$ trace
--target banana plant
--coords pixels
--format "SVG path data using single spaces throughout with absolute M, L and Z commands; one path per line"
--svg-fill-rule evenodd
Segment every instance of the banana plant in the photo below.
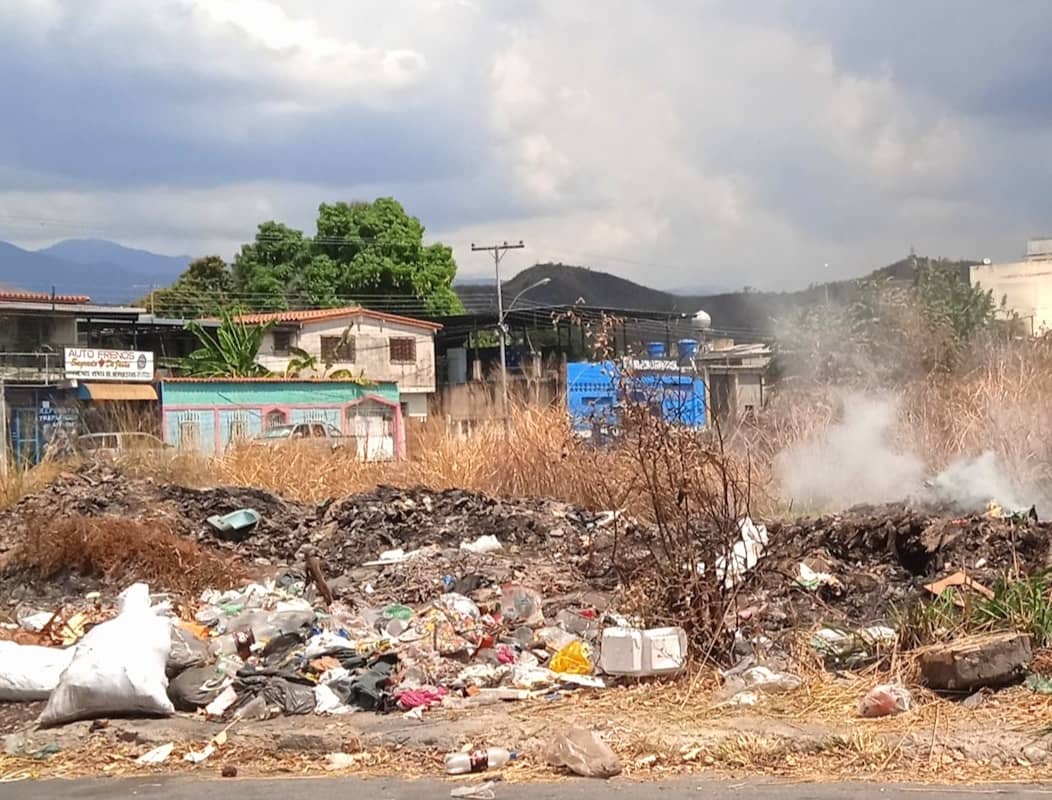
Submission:
M 220 325 L 211 331 L 194 319 L 187 323 L 186 329 L 196 337 L 200 346 L 184 358 L 174 359 L 171 363 L 188 377 L 262 377 L 270 375 L 270 371 L 257 361 L 258 354 L 266 334 L 274 324 L 249 325 L 238 321 L 235 314 L 228 310 L 222 310 L 220 316 Z
M 285 377 L 292 378 L 297 378 L 301 377 L 303 373 L 317 372 L 319 364 L 317 357 L 298 347 L 289 347 L 290 358 L 285 371 Z

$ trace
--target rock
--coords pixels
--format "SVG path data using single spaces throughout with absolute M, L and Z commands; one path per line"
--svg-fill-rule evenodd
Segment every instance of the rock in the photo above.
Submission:
M 926 686 L 939 691 L 949 691 L 970 692 L 983 687 L 1001 687 L 1021 680 L 1025 675 L 1032 656 L 1029 637 L 1022 633 L 1005 633 L 963 638 L 948 644 L 934 645 L 920 652 L 919 659 L 922 676 Z
M 221 771 L 221 776 L 224 778 L 236 778 L 238 774 L 237 766 L 229 765 L 224 765 Z
M 1028 746 L 1023 749 L 1022 754 L 1023 758 L 1032 765 L 1041 765 L 1047 763 L 1050 758 L 1050 754 L 1047 750 L 1034 746 Z
M 325 753 L 337 751 L 340 746 L 341 742 L 339 737 L 331 734 L 303 733 L 287 733 L 279 736 L 276 745 L 279 750 L 298 752 L 321 752 Z
M 28 739 L 24 733 L 16 733 L 4 736 L 3 743 L 3 750 L 6 755 L 14 756 L 22 754 L 27 748 Z

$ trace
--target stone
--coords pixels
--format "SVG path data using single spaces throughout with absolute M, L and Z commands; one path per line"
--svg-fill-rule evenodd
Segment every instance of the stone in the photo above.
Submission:
M 924 684 L 937 691 L 970 692 L 983 687 L 1001 687 L 1021 680 L 1026 674 L 1032 655 L 1029 637 L 1022 633 L 1004 633 L 962 638 L 950 643 L 930 646 L 919 653 L 919 662 Z
M 276 744 L 277 749 L 292 752 L 321 752 L 325 753 L 337 751 L 341 743 L 338 736 L 331 734 L 293 732 L 279 735 Z

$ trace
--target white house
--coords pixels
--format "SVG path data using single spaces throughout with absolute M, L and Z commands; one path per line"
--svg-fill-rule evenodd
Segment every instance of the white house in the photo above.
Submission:
M 304 310 L 242 315 L 237 320 L 247 324 L 274 324 L 265 336 L 257 361 L 274 373 L 285 373 L 292 357 L 290 348 L 299 348 L 318 360 L 318 373 L 346 370 L 371 380 L 396 382 L 399 388 L 403 417 L 427 418 L 429 398 L 436 390 L 435 335 L 442 325 L 354 306 L 342 308 Z

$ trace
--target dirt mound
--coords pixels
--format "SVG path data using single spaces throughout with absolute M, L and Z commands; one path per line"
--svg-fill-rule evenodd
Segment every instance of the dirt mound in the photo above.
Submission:
M 307 552 L 320 556 L 326 575 L 335 579 L 355 571 L 355 589 L 367 585 L 377 596 L 408 602 L 432 598 L 447 575 L 455 579 L 485 571 L 488 582 L 532 578 L 559 592 L 580 586 L 590 573 L 608 571 L 592 564 L 591 540 L 601 516 L 562 503 L 536 498 L 508 499 L 457 490 L 402 489 L 386 486 L 317 506 L 289 501 L 260 489 L 229 487 L 195 489 L 135 478 L 110 465 L 91 464 L 63 474 L 51 485 L 0 514 L 0 554 L 10 558 L 19 543 L 27 539 L 33 521 L 109 517 L 133 521 L 196 540 L 201 546 L 235 555 L 246 564 L 301 564 Z M 221 515 L 244 508 L 256 509 L 262 518 L 256 527 L 235 541 L 221 536 L 207 523 L 208 516 Z M 360 565 L 394 549 L 427 550 L 425 559 L 361 571 Z M 473 542 L 481 536 L 495 536 L 504 548 L 495 558 L 481 559 L 459 549 L 462 542 Z M 9 581 L 0 580 L 0 595 Z
M 259 549 L 270 555 L 281 555 L 287 547 L 288 541 L 305 535 L 305 528 L 313 523 L 317 510 L 314 506 L 288 501 L 263 490 L 243 487 L 188 488 L 130 476 L 114 466 L 89 462 L 75 471 L 65 472 L 42 491 L 25 497 L 20 502 L 0 513 L 0 554 L 13 548 L 24 535 L 26 520 L 39 518 L 111 516 L 134 519 L 145 522 L 155 520 L 181 535 L 193 536 L 205 544 L 236 550 L 236 545 L 219 539 L 206 520 L 211 515 L 221 515 L 244 508 L 254 508 L 263 516 L 254 533 L 259 541 L 273 542 L 275 546 L 264 546 Z
M 401 548 L 408 551 L 430 546 L 457 548 L 461 542 L 472 542 L 483 536 L 495 536 L 505 547 L 540 548 L 560 539 L 573 541 L 592 530 L 599 516 L 555 501 L 532 498 L 496 498 L 473 492 L 454 490 L 436 491 L 420 487 L 408 490 L 382 485 L 372 492 L 350 496 L 329 506 L 322 516 L 320 529 L 314 539 L 320 543 L 326 562 L 336 569 L 345 569 L 378 556 L 382 551 Z

